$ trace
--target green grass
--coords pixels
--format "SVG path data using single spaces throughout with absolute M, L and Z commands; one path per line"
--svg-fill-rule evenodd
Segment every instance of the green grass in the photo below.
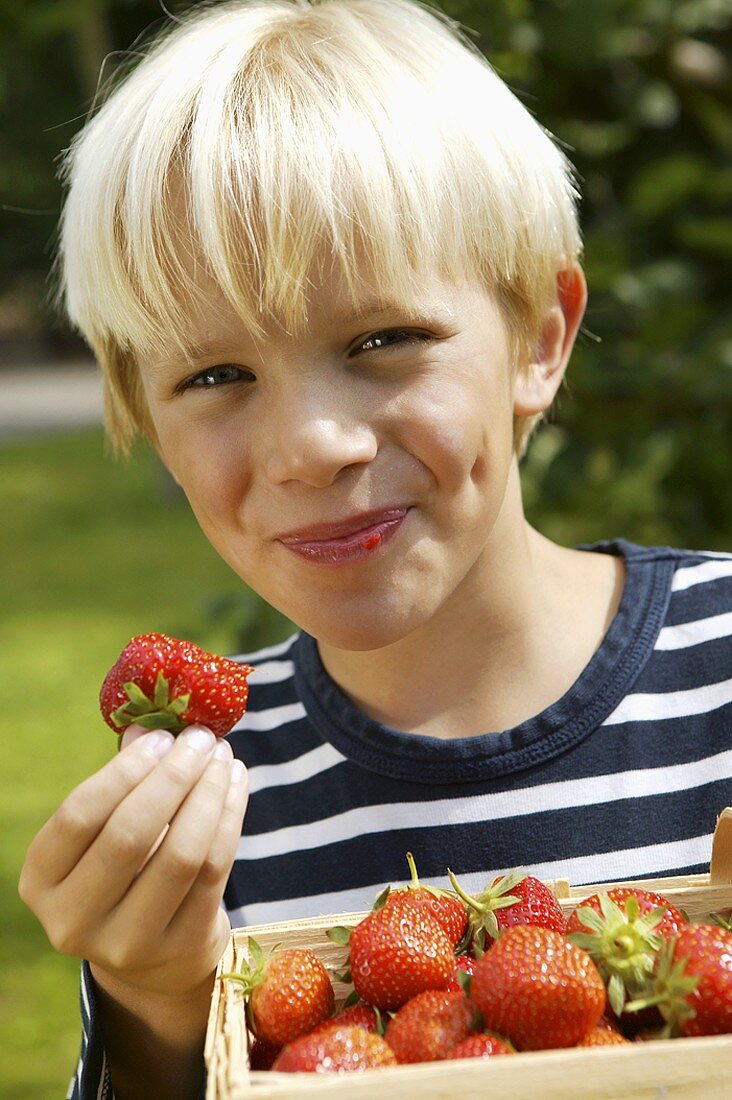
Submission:
M 0 621 L 0 711 L 3 721 L 3 768 L 0 783 L 1 874 L 0 907 L 2 981 L 0 985 L 0 1095 L 6 1100 L 34 1100 L 62 1097 L 78 1056 L 78 963 L 53 952 L 39 924 L 17 895 L 17 878 L 30 840 L 68 792 L 115 752 L 115 738 L 99 717 L 97 695 L 103 675 L 130 636 L 152 629 L 190 638 L 221 653 L 285 636 L 290 625 L 263 609 L 207 543 L 186 505 L 148 450 L 140 450 L 129 464 L 106 457 L 101 431 L 88 431 L 4 441 L 0 446 L 0 548 L 4 579 Z M 249 623 L 249 637 L 238 628 L 243 619 Z

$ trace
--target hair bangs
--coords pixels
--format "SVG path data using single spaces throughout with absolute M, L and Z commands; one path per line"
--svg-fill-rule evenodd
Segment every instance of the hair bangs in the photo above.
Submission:
M 498 296 L 517 355 L 530 342 L 554 288 L 558 266 L 581 251 L 571 166 L 547 134 L 446 16 L 407 0 L 258 0 L 199 7 L 159 41 L 73 142 L 64 167 L 69 193 L 62 220 L 60 257 L 67 312 L 96 351 L 119 347 L 118 360 L 176 340 L 182 347 L 198 276 L 204 271 L 256 337 L 270 320 L 293 332 L 307 326 L 308 308 L 327 269 L 338 268 L 357 311 L 363 290 L 375 284 L 394 301 L 409 305 L 419 293 L 420 277 L 428 271 L 458 281 L 477 277 Z

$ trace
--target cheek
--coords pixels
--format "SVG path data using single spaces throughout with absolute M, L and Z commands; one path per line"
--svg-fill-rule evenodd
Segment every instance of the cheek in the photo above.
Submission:
M 468 385 L 464 388 L 459 386 L 436 389 L 409 410 L 403 408 L 398 417 L 402 446 L 430 471 L 437 484 L 443 488 L 458 490 L 470 481 L 479 485 L 494 476 L 503 454 L 511 445 L 511 425 L 503 410 L 491 409 L 490 404 L 474 386 Z
M 207 535 L 237 522 L 242 504 L 247 495 L 250 481 L 248 459 L 241 449 L 235 450 L 223 435 L 207 434 L 202 438 L 195 431 L 185 435 L 185 444 L 179 440 L 163 451 L 163 458 L 171 473 L 181 486 L 200 525 Z

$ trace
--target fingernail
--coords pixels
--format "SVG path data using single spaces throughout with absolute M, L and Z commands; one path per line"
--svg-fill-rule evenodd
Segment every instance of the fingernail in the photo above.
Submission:
M 207 728 L 200 726 L 190 726 L 183 731 L 180 735 L 180 739 L 190 747 L 197 751 L 204 752 L 210 751 L 214 744 L 215 740 L 214 734 Z
M 231 772 L 230 785 L 234 786 L 243 782 L 246 775 L 246 768 L 242 761 L 238 759 L 234 759 Z
M 230 761 L 232 757 L 232 752 L 229 744 L 225 740 L 219 739 L 214 750 L 214 757 L 221 761 Z
M 144 751 L 150 755 L 158 759 L 162 758 L 170 749 L 174 742 L 174 738 L 169 732 L 157 730 L 147 733 L 140 739 L 143 745 Z

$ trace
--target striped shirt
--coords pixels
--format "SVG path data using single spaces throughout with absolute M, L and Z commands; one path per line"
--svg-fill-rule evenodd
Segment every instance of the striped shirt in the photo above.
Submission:
M 234 927 L 367 908 L 384 884 L 408 878 L 404 853 L 414 851 L 423 882 L 444 886 L 449 864 L 469 891 L 480 890 L 488 878 L 518 865 L 541 878 L 566 877 L 574 884 L 703 872 L 708 866 L 716 816 L 732 797 L 732 554 L 639 546 L 622 539 L 578 547 L 623 556 L 628 570 L 620 603 L 602 643 L 571 688 L 544 711 L 511 729 L 453 740 L 396 732 L 359 712 L 323 669 L 315 641 L 305 633 L 243 659 L 254 665 L 248 711 L 229 736 L 235 754 L 248 765 L 251 795 L 242 837 L 223 900 Z M 82 1008 L 84 1027 L 82 1058 L 69 1095 L 80 1100 L 104 1095 L 103 1053 L 93 1012 L 93 982 L 84 966 Z

